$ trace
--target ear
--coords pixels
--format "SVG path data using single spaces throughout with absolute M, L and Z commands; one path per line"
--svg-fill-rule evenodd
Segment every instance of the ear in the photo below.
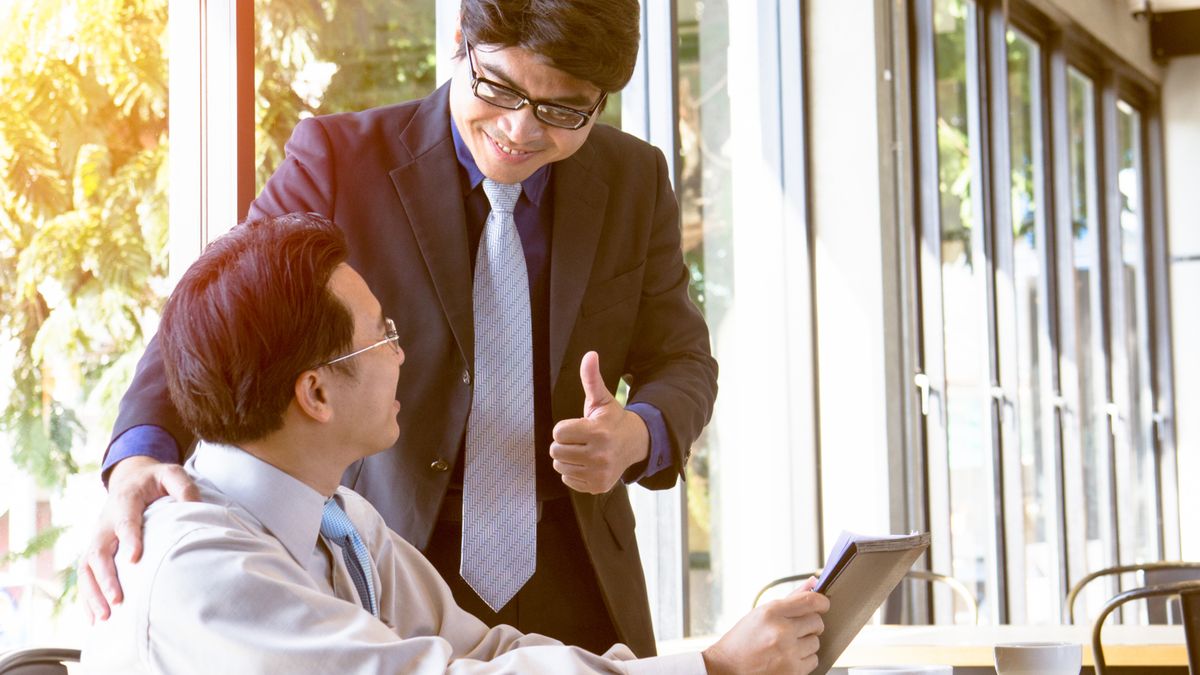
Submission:
M 299 375 L 294 385 L 294 400 L 299 410 L 308 417 L 319 423 L 327 423 L 333 418 L 333 410 L 327 385 L 317 370 L 307 370 Z
M 463 35 L 462 36 L 461 20 L 462 18 L 461 13 L 457 16 L 454 33 L 454 40 L 456 47 L 462 43 Z

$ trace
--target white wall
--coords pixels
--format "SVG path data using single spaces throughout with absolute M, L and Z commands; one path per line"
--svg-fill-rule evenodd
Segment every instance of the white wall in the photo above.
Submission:
M 1200 560 L 1200 492 L 1189 488 L 1200 483 L 1200 397 L 1200 313 L 1196 306 L 1196 295 L 1200 288 L 1200 189 L 1200 86 L 1200 56 L 1173 59 L 1166 69 L 1162 86 L 1169 251 L 1173 259 L 1170 270 L 1176 410 L 1176 434 L 1179 458 L 1181 543 L 1183 559 Z

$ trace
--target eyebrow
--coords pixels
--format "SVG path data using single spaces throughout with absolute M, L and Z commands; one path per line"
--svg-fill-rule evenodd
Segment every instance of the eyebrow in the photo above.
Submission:
M 501 68 L 481 62 L 476 57 L 475 61 L 476 65 L 489 79 L 494 78 L 506 86 L 529 98 L 528 94 L 511 79 Z M 572 95 L 573 96 L 559 97 L 538 102 L 555 104 L 585 110 L 591 107 L 597 101 L 582 94 Z

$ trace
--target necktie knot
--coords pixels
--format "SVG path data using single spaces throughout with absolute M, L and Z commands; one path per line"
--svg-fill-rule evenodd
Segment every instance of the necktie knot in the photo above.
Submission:
M 483 188 L 493 211 L 508 214 L 512 213 L 521 193 L 522 188 L 520 183 L 508 184 L 500 183 L 486 177 L 483 181 Z

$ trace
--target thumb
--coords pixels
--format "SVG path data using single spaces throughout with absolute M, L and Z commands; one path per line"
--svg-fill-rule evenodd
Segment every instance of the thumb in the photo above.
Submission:
M 586 418 L 595 409 L 608 405 L 613 399 L 602 378 L 599 366 L 599 355 L 594 351 L 589 351 L 582 358 L 580 368 L 580 377 L 585 397 L 583 414 Z

